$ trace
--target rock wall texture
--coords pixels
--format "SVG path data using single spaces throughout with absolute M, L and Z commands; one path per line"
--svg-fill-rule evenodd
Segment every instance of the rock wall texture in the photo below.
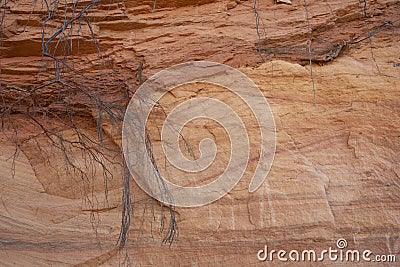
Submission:
M 267 244 L 272 249 L 313 249 L 319 251 L 333 247 L 339 238 L 345 238 L 350 249 L 371 250 L 376 254 L 396 255 L 397 263 L 369 263 L 368 266 L 396 266 L 400 260 L 400 76 L 400 1 L 293 1 L 289 4 L 277 4 L 273 1 L 258 1 L 255 16 L 253 1 L 155 1 L 104 1 L 93 6 L 87 13 L 90 29 L 81 21 L 67 37 L 49 42 L 51 52 L 57 60 L 43 56 L 43 41 L 49 40 L 65 19 L 62 12 L 53 14 L 48 27 L 42 28 L 47 15 L 43 1 L 2 1 L 1 94 L 2 129 L 0 139 L 0 266 L 35 266 L 247 266 L 268 265 L 257 260 L 257 252 Z M 122 166 L 120 120 L 105 116 L 105 107 L 125 106 L 140 83 L 164 68 L 191 60 L 210 60 L 237 67 L 257 84 L 269 102 L 275 119 L 277 135 L 276 154 L 271 171 L 263 185 L 253 194 L 247 190 L 253 168 L 251 164 L 240 183 L 228 195 L 213 203 L 199 208 L 174 208 L 179 234 L 171 244 L 161 244 L 170 224 L 169 210 L 148 196 L 132 181 L 130 185 L 131 218 L 127 242 L 123 250 L 116 247 L 120 235 L 124 170 Z M 175 103 L 199 96 L 216 96 L 229 103 L 231 97 L 228 93 L 187 87 L 174 92 L 163 101 L 168 111 Z M 202 134 L 217 141 L 225 137 L 218 125 L 209 123 L 191 126 L 197 130 L 194 140 Z M 325 260 L 321 262 L 298 262 L 297 266 L 345 266 L 343 262 Z M 79 11 L 92 1 L 82 1 L 76 6 Z M 294 264 L 275 261 L 274 266 L 290 266 Z M 249 126 L 249 136 L 258 130 Z M 351 266 L 363 266 L 363 263 L 345 263 Z M 312 77 L 310 66 L 310 50 L 312 55 Z M 95 145 L 100 138 L 103 146 Z M 56 63 L 63 66 L 58 72 Z

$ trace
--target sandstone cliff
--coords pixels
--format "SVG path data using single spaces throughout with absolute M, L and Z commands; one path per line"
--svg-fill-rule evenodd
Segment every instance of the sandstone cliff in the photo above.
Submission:
M 93 6 L 87 14 L 91 29 L 82 22 L 81 31 L 73 32 L 57 45 L 49 42 L 51 52 L 66 62 L 59 70 L 54 59 L 43 57 L 43 37 L 47 41 L 65 19 L 62 12 L 55 15 L 42 35 L 42 27 L 47 14 L 42 1 L 20 1 L 2 1 L 1 94 L 3 123 L 0 139 L 0 265 L 35 266 L 115 266 L 119 265 L 150 266 L 253 266 L 267 264 L 257 261 L 257 252 L 266 245 L 278 249 L 326 249 L 340 238 L 345 238 L 352 249 L 371 249 L 376 254 L 394 254 L 400 261 L 400 128 L 400 62 L 399 1 L 364 1 L 306 1 L 294 1 L 289 5 L 260 0 L 257 6 L 258 28 L 252 1 L 155 1 L 104 1 Z M 261 188 L 250 194 L 247 189 L 252 171 L 251 165 L 241 182 L 227 195 L 214 203 L 198 208 L 176 208 L 174 212 L 180 234 L 170 245 L 161 243 L 168 230 L 169 210 L 150 198 L 131 180 L 130 188 L 132 209 L 127 243 L 122 250 L 115 249 L 120 235 L 124 171 L 121 162 L 121 111 L 141 82 L 161 69 L 190 60 L 210 60 L 237 67 L 257 84 L 269 102 L 275 119 L 277 134 L 276 154 L 271 171 Z M 197 96 L 213 96 L 214 92 L 188 90 L 169 95 L 165 106 Z M 217 140 L 225 135 L 216 124 L 198 131 Z M 322 263 L 298 263 L 299 266 L 344 266 L 339 262 L 326 261 Z M 370 263 L 371 266 L 396 266 L 396 263 Z M 77 7 L 81 9 L 92 1 L 83 1 Z M 312 54 L 312 77 L 310 73 L 310 50 Z M 96 145 L 100 138 L 102 142 L 103 151 Z M 228 102 L 231 95 L 221 94 Z M 94 151 L 89 156 L 83 151 Z M 289 264 L 274 262 L 277 266 Z

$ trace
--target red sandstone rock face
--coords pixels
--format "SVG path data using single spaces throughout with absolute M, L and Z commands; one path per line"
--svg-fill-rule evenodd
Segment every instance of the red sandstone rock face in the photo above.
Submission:
M 259 264 L 256 253 L 267 243 L 272 249 L 326 249 L 340 238 L 346 238 L 351 249 L 371 249 L 376 254 L 395 254 L 399 261 L 400 181 L 400 152 L 399 27 L 400 1 L 367 1 L 367 10 L 358 1 L 306 1 L 312 36 L 313 70 L 317 100 L 314 106 L 307 46 L 308 27 L 303 1 L 292 1 L 292 5 L 275 5 L 274 1 L 260 2 L 257 10 L 263 21 L 259 29 L 261 36 L 260 43 L 266 62 L 262 64 L 256 48 L 258 42 L 252 1 L 157 1 L 155 11 L 152 1 L 132 1 L 97 5 L 91 10 L 92 26 L 107 64 L 101 69 L 118 71 L 113 80 L 98 92 L 104 101 L 125 105 L 139 82 L 140 62 L 143 66 L 142 80 L 162 69 L 189 60 L 211 60 L 238 67 L 259 86 L 272 108 L 277 129 L 277 150 L 271 172 L 260 189 L 250 195 L 247 190 L 251 175 L 251 168 L 233 191 L 218 201 L 200 208 L 177 208 L 175 212 L 180 235 L 170 246 L 160 244 L 166 230 L 160 233 L 160 223 L 169 210 L 162 208 L 132 182 L 132 216 L 128 242 L 124 250 L 116 250 L 121 219 L 122 171 L 119 151 L 121 135 L 119 125 L 114 126 L 105 118 L 102 125 L 103 141 L 110 150 L 104 151 L 113 161 L 107 163 L 110 169 L 106 186 L 101 167 L 87 160 L 80 149 L 71 147 L 70 158 L 85 170 L 95 174 L 86 178 L 65 168 L 65 156 L 41 133 L 40 127 L 23 114 L 32 103 L 31 98 L 15 103 L 10 116 L 18 130 L 19 151 L 13 164 L 15 148 L 12 138 L 13 128 L 7 124 L 0 135 L 0 265 L 70 265 L 99 266 L 133 265 L 236 266 L 251 266 Z M 1 89 L 4 102 L 9 104 L 31 93 L 32 89 L 54 78 L 54 62 L 41 59 L 41 33 L 42 14 L 39 3 L 28 21 L 32 6 L 28 0 L 9 2 L 2 33 L 3 43 L 1 54 Z M 55 117 L 36 116 L 45 127 L 60 131 L 60 136 L 73 139 L 77 136 L 57 95 L 57 87 L 48 86 L 37 90 L 36 101 Z M 94 140 L 98 138 L 99 113 L 95 104 L 82 93 L 71 90 L 66 98 L 73 111 L 73 120 L 85 137 Z M 83 32 L 79 50 L 73 50 L 74 58 L 69 57 L 77 71 L 91 77 L 99 76 L 96 48 L 87 32 Z M 189 88 L 164 100 L 167 106 L 191 97 L 212 95 L 216 92 L 198 92 Z M 212 124 L 203 132 L 218 139 L 225 133 Z M 323 266 L 344 266 L 339 262 L 325 261 Z M 396 266 L 396 263 L 371 263 L 371 266 Z M 128 93 L 119 86 L 120 82 L 128 85 Z M 72 74 L 66 70 L 65 79 Z M 73 48 L 79 43 L 74 39 Z

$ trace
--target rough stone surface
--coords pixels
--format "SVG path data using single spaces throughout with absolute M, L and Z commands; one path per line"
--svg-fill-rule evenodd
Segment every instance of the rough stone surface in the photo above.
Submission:
M 143 79 L 168 66 L 190 60 L 211 60 L 237 67 L 257 84 L 269 102 L 275 119 L 277 134 L 276 154 L 271 171 L 262 187 L 252 194 L 247 191 L 253 164 L 249 166 L 243 179 L 228 195 L 209 205 L 198 208 L 177 208 L 175 212 L 180 234 L 171 246 L 160 244 L 166 232 L 159 231 L 163 216 L 168 217 L 168 208 L 162 208 L 132 182 L 132 217 L 128 243 L 122 251 L 116 249 L 121 220 L 122 170 L 120 166 L 110 164 L 112 175 L 105 186 L 102 172 L 95 166 L 93 180 L 83 180 L 64 168 L 64 158 L 44 139 L 31 139 L 39 131 L 20 113 L 25 107 L 23 102 L 11 116 L 19 130 L 20 142 L 14 162 L 15 145 L 10 139 L 12 129 L 5 129 L 0 135 L 0 266 L 39 266 L 113 266 L 130 264 L 136 266 L 255 266 L 259 264 L 256 253 L 267 243 L 271 249 L 311 249 L 320 250 L 335 246 L 336 239 L 345 238 L 350 249 L 370 249 L 376 254 L 395 254 L 400 261 L 400 83 L 400 36 L 398 19 L 400 1 L 367 1 L 367 10 L 358 1 L 306 1 L 313 38 L 314 63 L 312 69 L 316 93 L 315 106 L 307 46 L 307 26 L 303 1 L 292 1 L 292 5 L 275 5 L 273 1 L 259 1 L 258 11 L 264 22 L 260 45 L 267 61 L 261 64 L 257 49 L 257 35 L 252 1 L 158 1 L 153 13 L 153 1 L 128 1 L 100 6 L 94 13 L 94 28 L 102 49 L 109 57 L 113 65 L 136 87 L 139 62 L 143 63 Z M 12 88 L 23 89 L 51 78 L 53 71 L 42 70 L 39 11 L 27 20 L 32 5 L 25 0 L 11 3 L 5 22 L 1 55 L 1 89 L 8 93 L 4 99 L 10 102 L 18 98 L 20 91 L 13 92 Z M 77 98 L 75 108 L 78 113 L 76 123 L 88 137 L 97 137 L 97 115 L 87 111 L 86 103 Z M 229 103 L 231 95 L 223 92 L 201 91 L 188 87 L 171 94 L 164 101 L 166 107 L 192 97 L 217 95 Z M 202 134 L 217 140 L 224 138 L 224 132 L 211 122 L 204 122 L 192 139 L 195 144 Z M 120 145 L 120 132 L 109 130 L 109 125 L 104 124 L 104 142 L 117 149 Z M 299 266 L 344 266 L 341 262 L 326 262 L 320 263 L 298 263 Z M 122 94 L 118 89 L 102 92 L 107 99 L 120 99 Z M 78 150 L 71 155 L 79 166 L 85 166 L 86 160 Z M 96 51 L 88 49 L 81 61 L 96 57 Z M 395 263 L 371 263 L 370 266 L 396 266 Z M 75 136 L 71 130 L 64 129 L 62 136 Z M 51 94 L 39 95 L 40 101 L 45 101 Z M 249 133 L 255 135 L 256 129 L 250 126 Z M 83 65 L 88 74 L 92 71 L 89 66 Z M 290 266 L 276 261 L 276 266 Z M 192 124 L 193 129 L 198 129 L 200 124 Z M 55 99 L 52 108 L 58 110 Z M 49 118 L 44 124 L 53 125 Z

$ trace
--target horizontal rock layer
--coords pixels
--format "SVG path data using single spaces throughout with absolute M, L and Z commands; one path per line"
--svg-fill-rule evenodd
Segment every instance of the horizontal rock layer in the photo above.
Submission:
M 399 1 L 367 1 L 366 10 L 361 2 L 335 1 L 307 1 L 306 10 L 303 1 L 292 1 L 292 5 L 277 5 L 272 1 L 258 2 L 260 49 L 265 61 L 257 54 L 258 38 L 252 1 L 157 1 L 154 9 L 153 1 L 111 3 L 94 6 L 90 14 L 91 23 L 106 63 L 99 66 L 97 50 L 85 26 L 79 41 L 72 35 L 73 48 L 67 60 L 75 70 L 60 77 L 71 82 L 74 74 L 81 73 L 88 77 L 82 88 L 95 88 L 104 103 L 125 106 L 139 83 L 164 68 L 190 60 L 211 60 L 237 67 L 257 84 L 270 104 L 275 120 L 277 135 L 276 153 L 271 171 L 263 185 L 254 193 L 247 192 L 252 170 L 251 163 L 240 183 L 227 195 L 212 204 L 197 208 L 176 208 L 174 212 L 180 234 L 169 247 L 160 243 L 168 231 L 169 210 L 153 200 L 131 180 L 131 225 L 126 246 L 121 250 L 116 249 L 121 223 L 123 180 L 122 156 L 120 152 L 121 118 L 116 118 L 116 125 L 98 110 L 98 101 L 85 95 L 85 91 L 60 89 L 55 85 L 39 87 L 55 78 L 54 61 L 41 58 L 41 28 L 44 13 L 38 2 L 33 13 L 31 2 L 25 1 L 9 2 L 2 31 L 1 70 L 1 93 L 6 106 L 13 105 L 0 135 L 0 265 L 56 265 L 111 266 L 120 265 L 249 266 L 258 265 L 257 252 L 267 244 L 272 249 L 333 249 L 338 238 L 346 238 L 349 249 L 370 249 L 376 254 L 395 254 L 399 259 L 400 181 L 400 116 L 399 65 L 400 37 L 398 27 Z M 215 123 L 203 122 L 207 126 L 193 133 L 200 125 L 194 124 L 186 130 L 196 148 L 200 135 L 223 141 L 226 135 Z M 187 87 L 174 92 L 165 99 L 167 110 L 177 103 L 197 96 L 215 96 L 218 91 L 200 91 Z M 91 82 L 90 77 L 101 77 L 102 72 L 110 74 L 106 78 L 113 82 L 103 87 Z M 48 140 L 40 125 L 68 141 Z M 28 108 L 39 106 L 48 113 L 38 114 Z M 324 261 L 324 266 L 343 266 L 341 262 Z M 228 103 L 232 96 L 221 91 L 220 98 Z M 100 138 L 107 149 L 98 151 L 96 143 Z M 371 266 L 396 266 L 392 264 L 371 263 Z M 249 135 L 256 135 L 256 129 L 249 126 Z M 87 156 L 86 151 L 92 151 L 97 161 Z M 311 75 L 309 51 L 314 62 Z M 307 43 L 309 32 L 312 36 L 310 50 Z M 83 141 L 89 147 L 83 147 L 73 142 Z M 66 102 L 73 113 L 64 112 Z M 102 164 L 107 166 L 108 174 L 104 176 Z M 34 120 L 26 115 L 27 110 L 32 112 Z M 155 148 L 159 139 L 153 135 Z M 77 168 L 67 168 L 72 162 Z M 50 29 L 45 38 L 52 36 Z

